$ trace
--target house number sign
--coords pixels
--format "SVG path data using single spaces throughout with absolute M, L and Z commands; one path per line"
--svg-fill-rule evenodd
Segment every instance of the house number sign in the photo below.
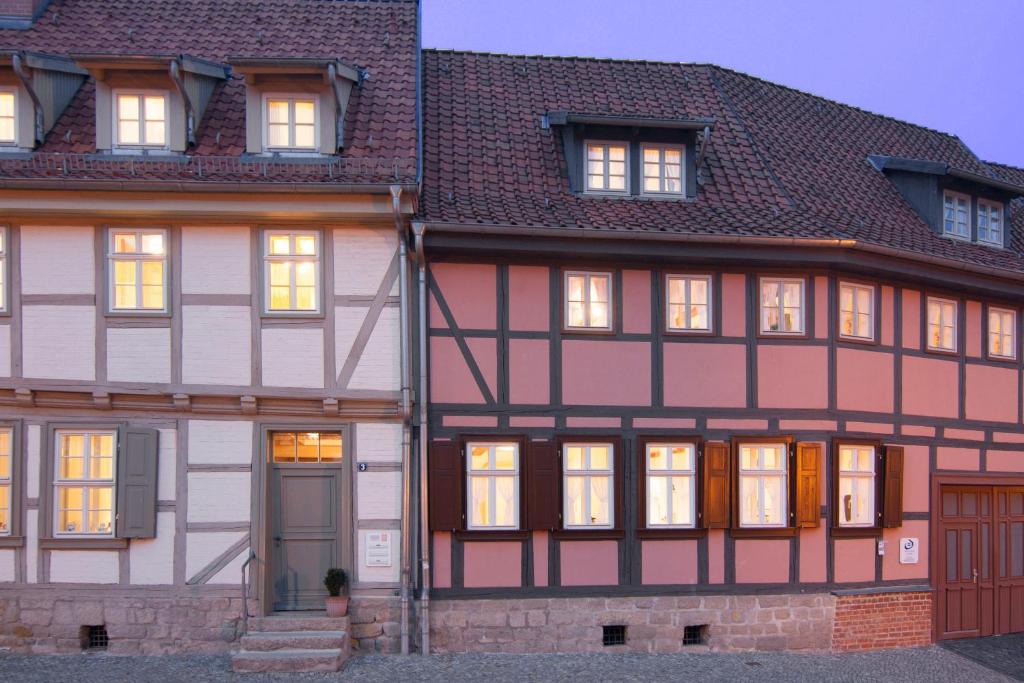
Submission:
M 365 539 L 366 544 L 364 557 L 366 567 L 390 567 L 392 563 L 391 543 L 392 533 L 389 531 L 377 531 L 375 532 L 367 532 Z

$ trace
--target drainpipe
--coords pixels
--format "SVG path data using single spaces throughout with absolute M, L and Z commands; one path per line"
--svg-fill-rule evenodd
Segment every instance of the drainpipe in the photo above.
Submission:
M 186 127 L 187 145 L 194 146 L 196 142 L 195 131 L 195 115 L 193 105 L 189 97 L 185 88 L 181 71 L 180 60 L 174 59 L 170 61 L 169 70 L 169 75 L 183 101 L 186 114 Z
M 418 265 L 419 314 L 418 318 L 419 334 L 419 437 L 419 476 L 420 486 L 419 497 L 420 509 L 419 520 L 420 524 L 421 584 L 420 604 L 421 654 L 425 656 L 430 655 L 430 624 L 429 611 L 431 580 L 429 520 L 427 455 L 428 449 L 427 395 L 428 390 L 427 347 L 427 312 L 426 265 L 423 241 L 426 230 L 425 223 L 413 223 L 412 227 L 414 235 L 416 258 Z
M 45 137 L 43 108 L 37 94 L 32 85 L 32 75 L 26 68 L 21 54 L 15 53 L 12 57 L 12 66 L 14 71 L 32 100 L 34 113 L 34 139 L 36 143 L 42 143 Z
M 412 411 L 411 396 L 410 345 L 408 284 L 408 256 L 406 234 L 401 215 L 401 186 L 394 185 L 390 188 L 394 219 L 398 237 L 399 265 L 401 398 L 400 410 L 402 421 L 402 479 L 403 483 L 402 502 L 401 539 L 400 639 L 402 655 L 409 655 L 409 613 L 411 574 L 411 479 L 411 419 Z

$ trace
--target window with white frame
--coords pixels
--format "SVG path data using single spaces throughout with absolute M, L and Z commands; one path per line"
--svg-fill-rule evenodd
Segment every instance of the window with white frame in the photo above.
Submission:
M 8 295 L 7 290 L 9 278 L 8 259 L 8 231 L 5 227 L 0 227 L 0 313 L 6 313 L 8 310 Z
M 875 290 L 873 286 L 848 283 L 840 283 L 840 315 L 839 336 L 847 338 L 869 340 L 874 339 L 874 308 Z
M 270 230 L 265 233 L 264 259 L 265 263 L 265 307 L 268 312 L 315 312 L 319 311 L 320 253 L 320 233 L 313 231 L 304 232 L 277 230 Z
M 989 309 L 988 320 L 989 356 L 1012 360 L 1016 358 L 1016 312 L 1012 310 L 993 307 Z
M 605 443 L 565 443 L 563 447 L 563 496 L 564 502 L 563 518 L 565 528 L 611 528 L 614 522 L 614 460 L 613 445 Z
M 272 459 L 276 463 L 338 464 L 342 459 L 342 434 L 338 432 L 320 432 L 302 431 L 298 432 L 284 431 L 276 431 L 271 434 L 271 445 Z
M 660 145 L 644 144 L 642 148 L 643 164 L 643 194 L 664 194 L 679 195 L 683 193 L 682 176 L 683 147 L 678 145 Z
M 264 97 L 265 147 L 269 150 L 282 150 L 315 151 L 318 145 L 318 98 L 314 96 L 287 96 L 269 95 Z
M 134 147 L 165 148 L 167 144 L 168 99 L 166 92 L 115 92 L 115 140 L 118 147 Z
M 970 211 L 971 200 L 969 196 L 954 192 L 946 191 L 944 195 L 943 222 L 943 234 L 969 240 L 971 236 Z
M 0 89 L 0 145 L 12 145 L 16 143 L 17 139 L 17 92 L 13 89 Z
M 624 143 L 594 142 L 586 142 L 587 159 L 586 190 L 593 192 L 605 192 L 628 193 L 628 145 Z
M 469 529 L 506 529 L 513 530 L 519 528 L 519 505 L 520 467 L 519 446 L 515 443 L 468 443 L 466 449 L 467 525 Z
M 927 298 L 927 347 L 932 350 L 949 351 L 957 351 L 957 302 L 950 300 L 932 297 Z
M 2 428 L 0 432 L 0 536 L 11 534 L 13 509 L 12 505 L 13 495 L 13 431 L 9 428 Z
M 653 443 L 646 446 L 646 477 L 647 527 L 690 528 L 695 526 L 696 449 L 693 443 Z
M 167 311 L 167 230 L 118 229 L 109 230 L 108 258 L 109 262 L 109 303 L 111 311 Z
M 840 445 L 838 449 L 838 526 L 875 526 L 876 464 L 877 460 L 875 447 L 867 445 Z
M 804 280 L 792 278 L 762 278 L 760 282 L 761 320 L 761 332 L 765 334 L 802 334 L 804 330 Z
M 569 329 L 611 329 L 611 273 L 565 272 L 565 326 Z
M 978 199 L 977 219 L 978 241 L 999 246 L 1003 245 L 1003 204 L 986 200 Z
M 54 535 L 81 535 L 112 536 L 114 519 L 116 430 L 58 430 L 56 434 L 54 480 Z
M 668 302 L 667 321 L 668 329 L 675 331 L 691 331 L 706 332 L 711 330 L 710 313 L 711 276 L 691 275 L 668 275 L 667 280 L 667 298 Z
M 740 527 L 787 527 L 788 467 L 787 448 L 785 442 L 772 444 L 739 444 L 738 490 Z

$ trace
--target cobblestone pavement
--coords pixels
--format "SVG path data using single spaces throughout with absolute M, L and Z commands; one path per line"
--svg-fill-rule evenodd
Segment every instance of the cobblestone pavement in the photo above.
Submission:
M 1009 635 L 979 638 L 944 641 L 942 647 L 1019 680 L 1024 682 L 1024 633 Z
M 360 656 L 351 659 L 340 674 L 231 674 L 228 656 L 201 655 L 150 657 L 122 657 L 92 654 L 55 656 L 0 655 L 0 682 L 33 683 L 96 680 L 112 683 L 239 681 L 258 683 L 269 681 L 340 681 L 349 682 L 434 681 L 439 682 L 484 681 L 500 683 L 511 681 L 636 681 L 641 682 L 696 680 L 763 681 L 919 681 L 928 683 L 969 680 L 973 683 L 1003 682 L 1011 680 L 943 647 L 924 648 L 838 655 L 818 655 L 778 653 L 649 655 L 622 654 L 538 655 L 449 655 L 428 657 Z

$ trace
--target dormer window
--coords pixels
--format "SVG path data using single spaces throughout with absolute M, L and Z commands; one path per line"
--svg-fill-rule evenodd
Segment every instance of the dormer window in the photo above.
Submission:
M 303 151 L 312 152 L 317 150 L 319 133 L 318 101 L 317 97 L 296 97 L 268 95 L 264 97 L 264 109 L 266 125 L 265 136 L 265 148 L 269 151 Z
M 5 145 L 15 145 L 17 141 L 16 109 L 17 111 L 17 94 L 15 89 L 0 89 L 0 144 Z
M 977 217 L 978 241 L 999 246 L 1003 245 L 1003 204 L 979 198 L 978 202 Z
M 117 148 L 167 148 L 168 98 L 166 92 L 138 92 L 114 91 L 116 113 L 115 136 Z
M 627 193 L 629 188 L 628 175 L 628 144 L 622 143 L 591 141 L 586 143 L 587 155 L 587 192 L 598 192 Z
M 643 164 L 643 194 L 660 195 L 681 195 L 683 191 L 682 175 L 683 153 L 683 147 L 679 145 L 660 145 L 644 144 L 642 148 Z
M 947 190 L 944 194 L 943 234 L 962 239 L 970 240 L 971 236 L 970 212 L 971 200 L 969 196 Z

